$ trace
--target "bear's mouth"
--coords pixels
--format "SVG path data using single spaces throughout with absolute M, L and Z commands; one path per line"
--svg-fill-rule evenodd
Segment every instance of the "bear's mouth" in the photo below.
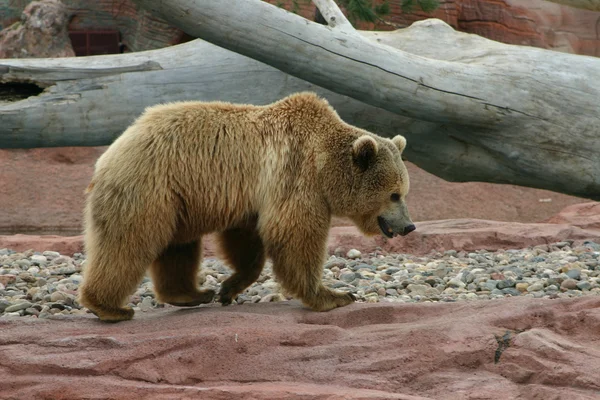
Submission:
M 382 232 L 385 236 L 389 238 L 393 238 L 395 236 L 399 234 L 397 232 L 396 234 L 393 230 L 385 220 L 383 217 L 379 216 L 377 218 L 379 226 Z

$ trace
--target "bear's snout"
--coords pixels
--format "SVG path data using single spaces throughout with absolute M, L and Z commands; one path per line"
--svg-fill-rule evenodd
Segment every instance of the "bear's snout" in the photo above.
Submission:
M 416 230 L 416 226 L 413 224 L 409 224 L 411 225 L 406 226 L 403 230 L 401 234 L 403 237 L 411 232 Z

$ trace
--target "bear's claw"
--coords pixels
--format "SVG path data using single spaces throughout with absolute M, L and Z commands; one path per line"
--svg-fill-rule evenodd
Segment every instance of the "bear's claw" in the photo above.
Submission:
M 225 292 L 222 291 L 219 295 L 218 301 L 224 306 L 230 305 L 232 303 L 233 299 L 229 291 L 225 291 Z
M 134 314 L 134 310 L 130 307 L 123 307 L 123 308 L 104 310 L 98 309 L 96 310 L 89 308 L 88 309 L 91 313 L 97 316 L 101 321 L 105 322 L 114 323 L 133 319 Z
M 347 292 L 343 292 L 332 290 L 325 290 L 318 296 L 314 299 L 308 301 L 304 300 L 305 304 L 315 311 L 328 311 L 338 307 L 342 307 L 350 304 L 356 301 L 356 297 L 351 293 Z
M 165 303 L 175 306 L 180 307 L 192 307 L 197 306 L 201 304 L 209 303 L 213 300 L 215 295 L 215 291 L 210 289 L 205 289 L 198 292 L 192 295 L 186 296 L 181 296 L 177 299 L 168 300 L 164 300 Z

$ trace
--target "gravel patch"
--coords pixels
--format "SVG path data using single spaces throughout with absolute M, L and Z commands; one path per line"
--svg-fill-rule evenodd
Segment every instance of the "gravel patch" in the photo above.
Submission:
M 572 248 L 572 242 L 565 241 L 523 249 L 467 252 L 450 250 L 443 253 L 433 252 L 426 256 L 387 253 L 380 250 L 367 254 L 354 249 L 344 253 L 338 251 L 326 261 L 323 276 L 324 283 L 329 287 L 355 294 L 359 302 L 397 302 L 401 303 L 475 301 L 517 296 L 540 298 L 561 298 L 600 294 L 600 244 L 589 241 Z M 17 316 L 32 318 L 47 318 L 53 315 L 84 314 L 90 312 L 77 303 L 77 292 L 86 262 L 84 254 L 77 253 L 71 257 L 51 251 L 39 252 L 16 252 L 9 249 L 0 249 L 0 317 Z M 274 279 L 271 264 L 267 263 L 258 280 L 237 298 L 237 303 L 286 301 L 291 299 L 281 289 Z M 198 284 L 218 291 L 222 282 L 232 273 L 219 259 L 208 258 L 203 261 Z M 146 276 L 128 303 L 137 311 L 145 312 L 155 308 L 172 306 L 156 303 L 151 280 Z

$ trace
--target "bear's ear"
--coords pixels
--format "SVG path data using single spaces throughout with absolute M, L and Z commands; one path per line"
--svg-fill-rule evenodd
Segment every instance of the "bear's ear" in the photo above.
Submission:
M 397 147 L 400 152 L 401 153 L 402 153 L 406 146 L 406 140 L 403 136 L 399 135 L 398 135 L 393 138 L 392 139 L 393 144 Z
M 355 140 L 352 147 L 353 155 L 353 160 L 357 165 L 364 173 L 368 168 L 374 161 L 378 151 L 378 145 L 376 141 L 372 137 L 367 135 L 364 135 Z

